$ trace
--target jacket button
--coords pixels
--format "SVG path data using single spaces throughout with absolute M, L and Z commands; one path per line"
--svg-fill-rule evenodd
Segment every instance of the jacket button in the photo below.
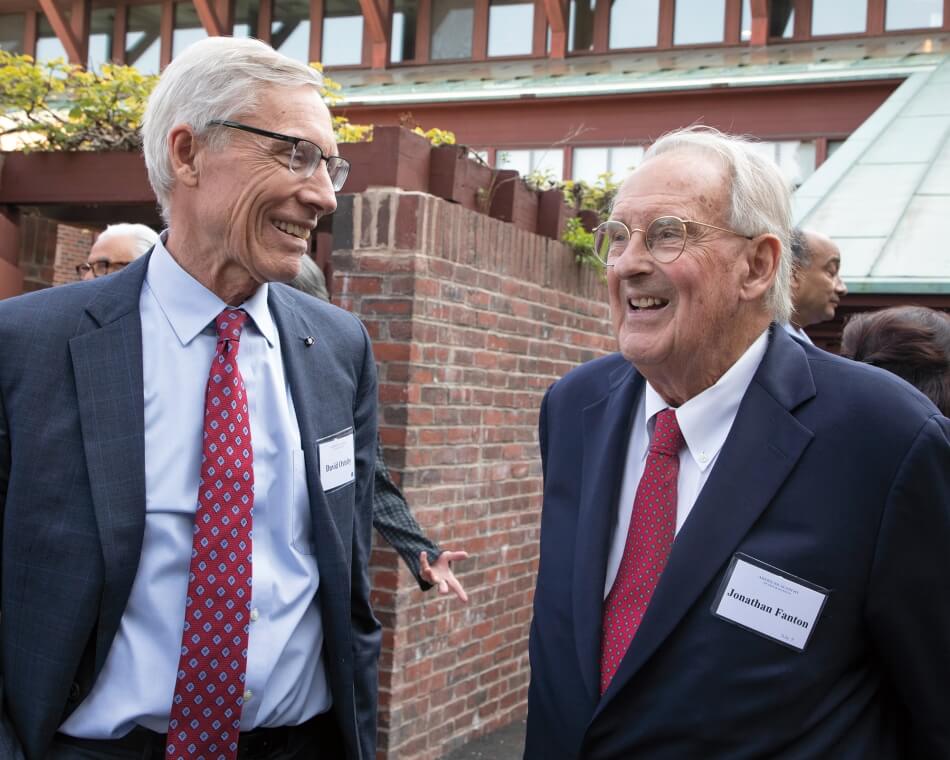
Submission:
M 69 701 L 74 702 L 79 700 L 81 696 L 81 690 L 79 685 L 77 682 L 73 682 L 70 687 L 69 692 Z

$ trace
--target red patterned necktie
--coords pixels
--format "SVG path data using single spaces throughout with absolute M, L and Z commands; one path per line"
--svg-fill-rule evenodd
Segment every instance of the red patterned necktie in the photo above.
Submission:
M 252 562 L 253 458 L 246 389 L 237 363 L 240 335 L 248 314 L 234 309 L 224 309 L 215 321 L 218 336 L 216 353 L 212 361 L 206 390 L 202 460 L 180 658 L 167 738 L 166 757 L 170 760 L 234 760 L 237 752 L 244 692 L 251 600 Z
M 604 604 L 602 636 L 600 694 L 606 691 L 635 635 L 668 560 L 674 538 L 676 519 L 679 452 L 685 444 L 673 409 L 665 409 L 657 414 L 653 436 L 643 474 L 637 488 L 630 524 L 618 573 Z

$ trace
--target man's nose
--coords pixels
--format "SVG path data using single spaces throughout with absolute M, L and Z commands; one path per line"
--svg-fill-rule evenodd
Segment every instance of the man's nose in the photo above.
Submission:
M 846 295 L 848 291 L 846 286 L 840 276 L 836 276 L 835 283 L 835 291 L 838 295 L 842 297 Z
M 634 230 L 624 250 L 612 265 L 615 272 L 619 277 L 629 277 L 649 271 L 652 271 L 655 261 L 646 246 L 644 234 L 639 230 Z

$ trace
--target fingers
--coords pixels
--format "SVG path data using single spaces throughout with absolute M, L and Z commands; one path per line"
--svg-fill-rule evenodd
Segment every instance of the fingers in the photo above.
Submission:
M 447 584 L 459 599 L 464 603 L 468 603 L 468 597 L 463 587 L 451 571 L 447 580 Z

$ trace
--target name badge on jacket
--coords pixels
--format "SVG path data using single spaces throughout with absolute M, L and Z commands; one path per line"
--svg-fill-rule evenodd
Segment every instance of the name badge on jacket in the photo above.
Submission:
M 321 485 L 325 493 L 355 481 L 354 429 L 350 427 L 326 437 L 318 440 Z
M 735 553 L 712 607 L 713 614 L 748 630 L 799 651 L 803 651 L 819 617 L 830 591 L 741 553 Z

